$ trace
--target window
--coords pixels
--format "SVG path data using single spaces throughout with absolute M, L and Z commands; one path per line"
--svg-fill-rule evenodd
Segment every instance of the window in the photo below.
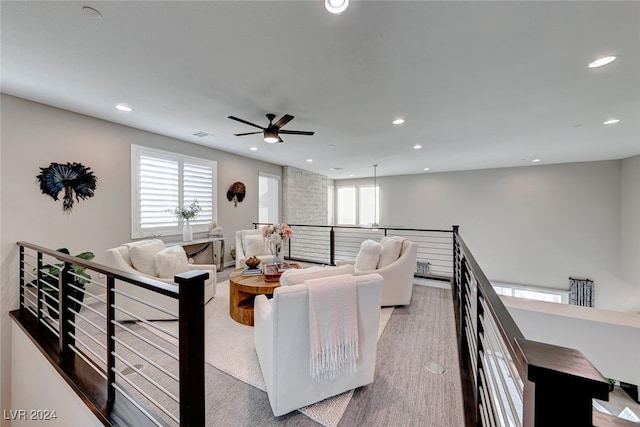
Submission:
M 542 301 L 568 304 L 568 291 L 532 287 L 520 285 L 515 285 L 499 282 L 492 282 L 492 286 L 498 295 L 503 295 Z
M 341 225 L 354 225 L 356 218 L 356 191 L 355 187 L 338 187 L 337 192 L 337 222 Z
M 379 199 L 379 187 L 376 185 L 376 193 L 374 196 L 374 188 L 372 184 L 368 186 L 359 186 L 358 190 L 359 196 L 358 211 L 359 225 L 366 225 L 374 223 L 379 223 L 379 207 L 378 203 Z
M 187 206 L 196 200 L 202 209 L 191 223 L 195 232 L 204 232 L 209 230 L 209 225 L 217 216 L 217 209 L 214 204 L 217 196 L 217 162 L 135 145 L 132 145 L 132 238 L 182 234 L 183 220 L 175 217 L 169 210 L 179 206 Z
M 258 222 L 263 223 L 269 223 L 273 224 L 279 222 L 279 207 L 280 203 L 279 190 L 280 177 L 264 173 L 259 173 L 259 204 Z
M 371 225 L 374 221 L 374 210 L 375 212 L 375 222 L 379 223 L 379 186 L 376 186 L 376 192 L 374 197 L 373 185 L 356 185 L 352 186 L 339 186 L 337 190 L 337 220 L 339 225 Z

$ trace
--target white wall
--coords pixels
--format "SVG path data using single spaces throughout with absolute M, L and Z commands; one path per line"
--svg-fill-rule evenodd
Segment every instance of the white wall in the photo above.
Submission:
M 18 249 L 15 241 L 22 240 L 50 248 L 67 247 L 73 254 L 86 250 L 94 251 L 97 262 L 102 262 L 106 249 L 131 240 L 130 222 L 131 212 L 130 187 L 130 145 L 137 144 L 217 160 L 218 164 L 218 224 L 223 227 L 226 240 L 226 261 L 231 259 L 228 253 L 234 242 L 234 230 L 248 228 L 258 218 L 258 173 L 263 171 L 281 177 L 282 167 L 201 146 L 65 111 L 3 94 L 0 99 L 2 107 L 0 197 L 2 207 L 0 245 L 0 301 L 2 309 L 0 313 L 0 375 L 0 409 L 9 408 L 9 352 L 11 348 L 9 310 L 18 308 Z M 55 202 L 48 196 L 41 194 L 36 178 L 40 167 L 48 166 L 52 162 L 68 162 L 78 162 L 90 167 L 98 178 L 95 197 L 75 203 L 71 214 L 63 214 L 61 201 Z M 246 199 L 236 207 L 226 199 L 226 191 L 235 180 L 245 182 L 247 189 Z M 181 240 L 181 236 L 175 236 L 175 240 Z
M 525 337 L 530 340 L 577 349 L 582 352 L 597 369 L 606 377 L 633 384 L 640 384 L 640 314 L 625 313 L 575 306 L 569 306 L 553 303 L 501 296 L 503 302 Z
M 12 348 L 11 357 L 12 369 L 20 375 L 15 380 L 12 388 L 11 407 L 6 409 L 7 413 L 3 412 L 3 418 L 16 418 L 10 423 L 13 427 L 42 425 L 63 427 L 74 426 L 99 427 L 103 425 L 35 346 L 28 336 L 14 323 L 11 329 Z M 34 387 L 38 384 L 46 384 L 46 387 L 39 387 L 36 394 Z M 16 411 L 25 410 L 24 415 Z M 41 414 L 33 411 L 43 410 Z M 13 415 L 8 409 L 14 410 Z
M 621 245 L 622 249 L 621 258 L 621 269 L 622 277 L 629 281 L 635 280 L 638 285 L 636 298 L 640 300 L 640 285 L 638 282 L 640 275 L 640 165 L 640 155 L 622 160 L 622 174 L 621 179 L 622 197 L 621 220 Z
M 621 160 L 608 161 L 441 173 L 385 177 L 377 177 L 380 188 L 380 223 L 384 225 L 423 228 L 450 228 L 454 224 L 460 225 L 461 234 L 490 280 L 568 290 L 570 276 L 591 278 L 596 284 L 596 307 L 622 311 L 640 311 L 640 274 L 624 280 L 619 274 L 621 251 Z M 630 211 L 627 228 L 637 227 L 640 219 Z M 626 193 L 638 190 L 637 184 Z M 630 169 L 638 167 L 629 163 Z M 336 181 L 337 186 L 346 181 Z

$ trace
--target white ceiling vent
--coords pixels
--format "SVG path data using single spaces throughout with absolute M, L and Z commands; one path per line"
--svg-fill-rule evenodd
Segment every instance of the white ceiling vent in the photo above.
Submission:
M 193 135 L 197 137 L 199 137 L 214 136 L 214 135 L 208 133 L 203 131 L 199 131 L 193 134 Z

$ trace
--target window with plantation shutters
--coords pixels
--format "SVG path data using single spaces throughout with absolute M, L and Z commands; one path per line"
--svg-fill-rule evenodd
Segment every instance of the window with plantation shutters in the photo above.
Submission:
M 201 209 L 196 218 L 190 222 L 195 232 L 207 232 L 211 222 L 218 215 L 213 202 L 216 200 L 216 162 L 140 146 L 132 145 L 132 238 L 181 234 L 184 222 L 169 211 L 179 206 L 188 206 L 196 200 Z

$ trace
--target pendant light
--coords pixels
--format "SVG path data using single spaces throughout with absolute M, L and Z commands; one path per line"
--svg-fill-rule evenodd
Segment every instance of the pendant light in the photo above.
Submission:
M 378 164 L 373 164 L 374 170 L 374 185 L 373 189 L 374 195 L 374 213 L 373 222 L 371 226 L 374 228 L 376 228 L 379 226 L 377 222 L 377 168 Z

